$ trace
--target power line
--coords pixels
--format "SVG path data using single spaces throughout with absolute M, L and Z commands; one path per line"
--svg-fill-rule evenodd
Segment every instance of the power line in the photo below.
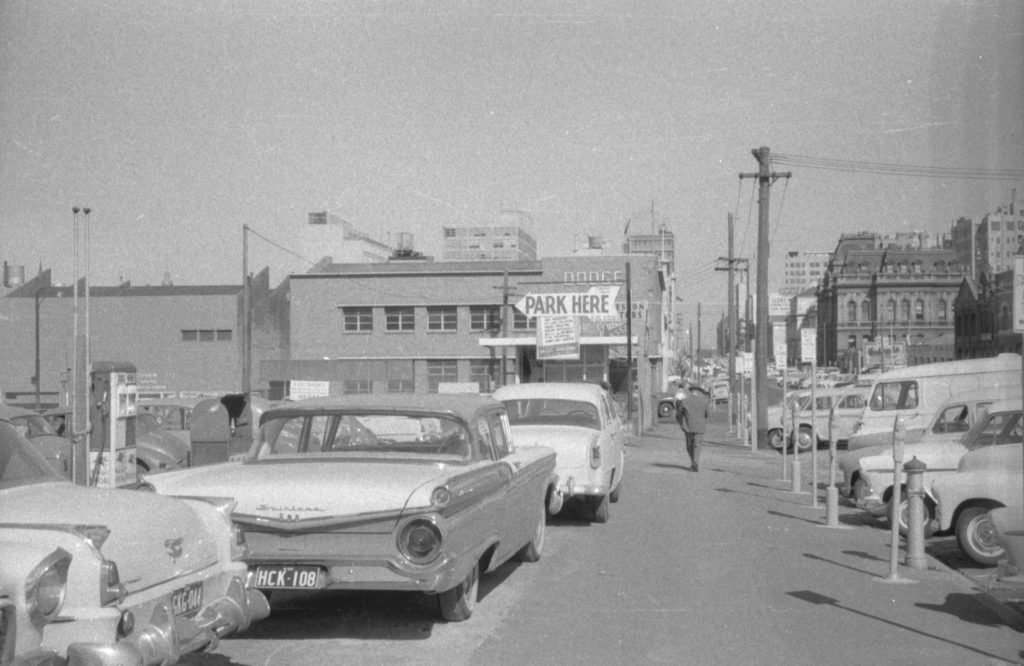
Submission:
M 902 176 L 986 180 L 1024 180 L 1024 169 L 985 169 L 954 167 L 943 167 L 899 164 L 895 163 L 849 160 L 777 153 L 771 155 L 772 163 L 817 169 Z

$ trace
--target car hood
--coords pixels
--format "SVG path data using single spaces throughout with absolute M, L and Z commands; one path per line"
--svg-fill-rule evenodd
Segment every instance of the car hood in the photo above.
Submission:
M 175 499 L 144 492 L 119 489 L 86 488 L 68 483 L 54 483 L 23 486 L 6 491 L 0 509 L 0 523 L 13 524 L 52 525 L 57 529 L 66 529 L 70 526 L 105 526 L 111 533 L 99 549 L 105 558 L 117 564 L 120 576 L 129 593 L 147 588 L 209 566 L 217 561 L 217 544 L 207 529 L 196 507 Z
M 184 496 L 211 496 L 232 498 L 238 502 L 232 518 L 239 522 L 296 521 L 330 520 L 367 514 L 394 514 L 396 519 L 409 503 L 414 491 L 428 485 L 423 504 L 427 503 L 430 491 L 462 468 L 436 463 L 409 463 L 345 460 L 318 460 L 309 462 L 284 462 L 244 464 L 232 463 L 162 473 L 145 477 L 159 493 Z

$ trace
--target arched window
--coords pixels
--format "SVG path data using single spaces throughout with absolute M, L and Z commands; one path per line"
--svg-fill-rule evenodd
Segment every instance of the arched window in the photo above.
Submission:
M 890 299 L 887 304 L 887 321 L 896 321 L 896 309 L 897 305 L 895 299 Z
M 869 272 L 869 268 L 867 263 L 863 262 L 862 262 L 858 264 L 858 271 L 862 273 L 867 273 Z
M 857 305 L 855 301 L 851 301 L 847 303 L 846 314 L 847 323 L 857 323 Z
M 872 319 L 870 301 L 864 300 L 861 305 L 861 320 L 864 322 L 870 322 Z
M 924 321 L 924 303 L 922 299 L 917 299 L 915 303 L 915 308 L 914 312 L 915 320 L 920 321 Z
M 901 302 L 901 321 L 910 321 L 911 315 L 911 302 L 907 299 L 903 299 Z
M 936 306 L 936 313 L 938 321 L 945 321 L 947 317 L 947 304 L 944 299 L 940 299 Z
M 934 266 L 935 272 L 940 273 L 944 273 L 946 270 L 946 265 L 944 261 L 940 260 L 935 262 Z

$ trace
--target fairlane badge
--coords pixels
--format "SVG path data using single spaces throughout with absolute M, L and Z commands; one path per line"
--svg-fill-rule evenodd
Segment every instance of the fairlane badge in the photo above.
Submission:
M 180 537 L 178 538 L 165 540 L 164 544 L 170 557 L 174 560 L 176 560 L 182 555 L 183 551 L 182 543 L 184 538 Z
M 262 504 L 256 507 L 256 511 L 267 511 L 283 513 L 286 512 L 322 512 L 325 510 L 320 507 L 285 506 L 279 507 Z

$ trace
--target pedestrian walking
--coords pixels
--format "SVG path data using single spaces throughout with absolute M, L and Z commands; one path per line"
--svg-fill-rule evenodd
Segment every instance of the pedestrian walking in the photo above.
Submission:
M 699 385 L 690 383 L 689 388 L 689 394 L 678 403 L 676 417 L 685 436 L 687 452 L 691 461 L 691 471 L 699 472 L 700 455 L 708 419 L 710 418 L 710 401 Z

